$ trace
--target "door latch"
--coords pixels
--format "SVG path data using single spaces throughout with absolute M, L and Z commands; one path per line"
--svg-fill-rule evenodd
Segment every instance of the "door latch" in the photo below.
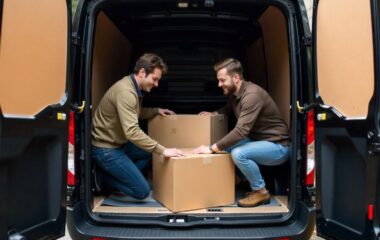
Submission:
M 79 113 L 82 113 L 84 110 L 86 103 L 85 101 L 82 101 L 82 104 L 79 106 L 78 104 L 74 104 L 71 106 L 73 110 Z
M 317 103 L 312 103 L 308 105 L 309 104 L 303 104 L 305 105 L 301 106 L 299 101 L 296 102 L 297 106 L 297 109 L 298 113 L 304 113 L 310 110 L 311 109 L 316 107 L 320 105 Z

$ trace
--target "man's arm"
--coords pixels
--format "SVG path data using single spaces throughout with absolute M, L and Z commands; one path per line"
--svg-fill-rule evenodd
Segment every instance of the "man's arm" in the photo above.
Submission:
M 231 97 L 226 104 L 222 107 L 215 111 L 211 112 L 203 111 L 199 113 L 199 115 L 204 116 L 212 116 L 220 114 L 228 115 L 232 110 L 231 102 L 231 100 L 232 102 Z
M 143 108 L 145 107 L 141 108 L 140 114 L 139 118 L 142 119 L 150 119 L 157 115 L 159 112 L 159 108 Z
M 164 152 L 165 148 L 152 139 L 143 131 L 141 129 L 138 122 L 137 108 L 138 100 L 136 96 L 132 93 L 128 91 L 121 91 L 116 96 L 116 104 L 117 110 L 122 127 L 122 128 L 127 139 L 139 147 L 149 152 L 153 151 L 161 154 Z
M 158 114 L 160 114 L 162 116 L 171 115 L 175 115 L 175 112 L 171 110 L 167 109 L 157 108 L 142 108 L 140 114 L 139 119 L 150 119 L 154 117 Z
M 247 137 L 249 133 L 253 127 L 260 113 L 263 106 L 263 102 L 257 94 L 251 94 L 244 96 L 241 100 L 241 110 L 240 115 L 235 126 L 233 130 L 232 130 L 220 140 L 215 144 L 215 150 L 218 149 L 222 150 L 235 144 Z
M 142 131 L 138 123 L 137 109 L 138 99 L 131 93 L 127 91 L 118 94 L 116 101 L 117 110 L 124 133 L 127 139 L 140 148 L 145 150 L 149 152 L 155 152 L 163 155 L 166 157 L 175 157 L 184 156 L 184 154 L 181 150 L 174 148 L 166 148 L 161 145 L 152 139 Z

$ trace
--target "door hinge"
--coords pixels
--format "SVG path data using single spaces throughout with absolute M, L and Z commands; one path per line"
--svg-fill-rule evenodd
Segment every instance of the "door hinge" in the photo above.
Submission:
M 72 36 L 72 41 L 73 45 L 78 46 L 82 45 L 81 44 L 81 40 L 79 36 L 78 37 L 77 33 L 73 33 Z
M 372 131 L 370 131 L 367 133 L 367 137 L 370 143 L 368 152 L 369 152 L 370 155 L 372 155 L 380 153 L 380 137 Z
M 372 144 L 371 142 L 369 153 L 370 154 L 372 155 L 380 153 L 380 143 L 378 142 L 373 142 Z
M 312 44 L 312 37 L 309 35 L 307 36 L 302 37 L 302 42 L 303 46 L 311 46 Z

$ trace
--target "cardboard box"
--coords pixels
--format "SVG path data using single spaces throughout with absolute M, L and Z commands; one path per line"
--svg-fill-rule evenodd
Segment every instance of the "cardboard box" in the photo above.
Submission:
M 234 165 L 232 160 L 230 154 L 191 154 L 192 149 L 181 149 L 186 153 L 186 157 L 181 157 L 165 158 L 161 155 L 153 154 L 153 197 L 159 202 L 171 211 L 176 212 L 229 205 L 234 203 L 235 187 Z
M 148 122 L 148 130 L 149 136 L 157 141 L 162 145 L 170 148 L 174 147 L 179 148 L 189 148 L 196 147 L 200 145 L 209 145 L 215 143 L 227 134 L 228 126 L 227 118 L 223 115 L 209 116 L 187 115 L 159 116 L 159 115 Z

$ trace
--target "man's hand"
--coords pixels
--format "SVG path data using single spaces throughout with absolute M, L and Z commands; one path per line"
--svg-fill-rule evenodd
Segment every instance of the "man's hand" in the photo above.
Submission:
M 158 111 L 159 114 L 163 116 L 170 115 L 175 115 L 175 112 L 171 110 L 167 109 L 163 109 L 159 108 Z
M 194 154 L 211 154 L 212 152 L 209 147 L 209 146 L 202 145 L 198 147 L 191 152 Z
M 201 112 L 197 115 L 204 116 L 213 116 L 218 115 L 218 112 L 217 111 L 211 112 L 203 111 Z
M 185 156 L 183 152 L 180 150 L 176 148 L 166 148 L 163 153 L 164 156 L 167 157 L 178 157 Z

